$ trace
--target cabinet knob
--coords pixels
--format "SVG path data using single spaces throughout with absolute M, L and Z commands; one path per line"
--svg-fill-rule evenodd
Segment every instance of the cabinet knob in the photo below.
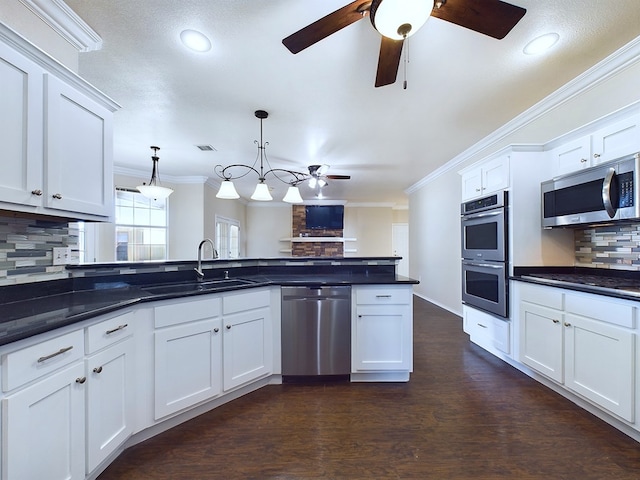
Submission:
M 39 189 L 35 189 L 31 191 L 32 194 L 36 196 L 41 196 L 43 195 L 43 191 Z
M 93 369 L 93 371 L 94 373 L 98 374 L 102 372 L 103 368 L 104 367 L 100 366 Z
M 54 194 L 51 196 L 55 199 L 62 199 L 62 195 L 58 193 Z
M 601 155 L 596 153 L 596 154 L 593 155 L 593 157 L 597 159 L 598 157 L 599 159 Z
M 84 384 L 86 381 L 86 377 L 82 376 L 84 377 L 80 377 L 76 378 L 75 382 L 80 384 Z
M 566 322 L 564 324 L 565 327 L 570 327 L 571 325 L 570 323 Z
M 226 329 L 229 330 L 230 330 L 232 326 L 230 325 L 226 325 Z
M 480 192 L 482 190 L 480 188 L 476 188 L 475 190 L 476 192 Z
M 218 333 L 219 332 L 219 328 L 217 327 L 215 328 L 214 329 L 214 333 Z
M 583 158 L 579 160 L 581 161 L 579 162 L 583 163 L 587 163 L 588 160 L 585 158 Z
M 554 324 L 556 324 L 560 323 L 560 320 L 554 319 L 552 320 Z

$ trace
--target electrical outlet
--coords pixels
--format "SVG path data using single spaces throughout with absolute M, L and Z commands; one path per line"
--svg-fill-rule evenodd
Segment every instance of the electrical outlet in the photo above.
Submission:
M 53 265 L 65 265 L 71 262 L 70 255 L 71 257 L 70 247 L 53 247 Z

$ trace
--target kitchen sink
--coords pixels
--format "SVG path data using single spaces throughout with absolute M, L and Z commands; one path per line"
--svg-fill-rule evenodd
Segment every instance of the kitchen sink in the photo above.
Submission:
M 155 285 L 142 287 L 143 290 L 149 293 L 157 295 L 179 293 L 187 293 L 203 291 L 213 291 L 235 287 L 243 286 L 253 284 L 253 281 L 242 279 L 225 279 L 223 280 L 196 282 L 169 284 Z

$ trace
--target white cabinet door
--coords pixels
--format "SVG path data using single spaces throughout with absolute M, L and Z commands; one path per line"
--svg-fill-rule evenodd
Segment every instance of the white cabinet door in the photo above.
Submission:
M 34 63 L 20 55 L 6 45 L 0 43 L 0 118 L 0 143 L 2 150 L 0 157 L 0 201 L 15 203 L 23 205 L 40 206 L 42 202 L 43 182 L 42 162 L 43 144 L 43 70 Z
M 112 113 L 70 86 L 50 75 L 45 75 L 45 126 L 45 167 L 46 175 L 45 206 L 49 208 L 108 217 L 112 215 L 113 204 L 112 129 Z
M 131 337 L 121 342 L 117 343 L 86 359 L 87 385 L 87 474 L 92 471 L 124 442 L 133 432 L 133 415 L 134 387 L 133 340 Z
M 72 480 L 85 478 L 85 387 L 84 364 L 79 362 L 57 373 L 51 375 L 3 399 L 3 426 L 2 451 L 3 479 L 29 479 Z
M 617 122 L 602 128 L 592 135 L 592 157 L 595 165 L 596 164 L 612 160 L 640 151 L 640 115 L 635 115 L 631 117 Z
M 412 343 L 412 320 L 409 307 L 401 305 L 358 305 L 356 314 L 355 331 L 353 335 L 354 347 L 352 365 L 353 371 L 411 371 L 413 358 Z
M 221 392 L 222 353 L 221 322 L 219 318 L 176 325 L 156 330 L 154 334 L 155 342 L 155 416 L 156 420 L 217 395 Z
M 563 313 L 559 311 L 521 301 L 520 306 L 520 322 L 519 326 L 520 332 L 520 361 L 526 365 L 558 382 L 563 383 L 564 360 L 563 337 Z
M 565 321 L 565 335 L 566 357 L 565 385 L 569 388 L 628 421 L 634 421 L 634 394 L 635 390 L 634 373 L 635 335 L 630 331 L 605 323 L 567 313 Z
M 585 136 L 562 145 L 551 150 L 551 156 L 553 175 L 557 176 L 583 169 L 591 166 L 591 136 Z
M 506 156 L 496 158 L 485 163 L 482 167 L 482 195 L 493 193 L 500 190 L 506 189 L 509 185 L 509 157 Z
M 224 373 L 224 390 L 226 391 L 271 373 L 273 369 L 273 341 L 270 308 L 262 308 L 225 316 L 223 320 L 224 326 L 224 336 L 223 343 L 224 359 L 223 363 Z
M 482 193 L 482 172 L 480 168 L 463 173 L 462 178 L 462 201 L 474 198 L 480 196 Z

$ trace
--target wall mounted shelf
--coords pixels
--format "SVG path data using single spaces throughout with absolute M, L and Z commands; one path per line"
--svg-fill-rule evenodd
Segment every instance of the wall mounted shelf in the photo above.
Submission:
M 279 241 L 294 242 L 337 242 L 342 243 L 346 242 L 357 241 L 357 238 L 333 237 L 314 237 L 308 236 L 310 237 L 294 237 L 284 238 Z

